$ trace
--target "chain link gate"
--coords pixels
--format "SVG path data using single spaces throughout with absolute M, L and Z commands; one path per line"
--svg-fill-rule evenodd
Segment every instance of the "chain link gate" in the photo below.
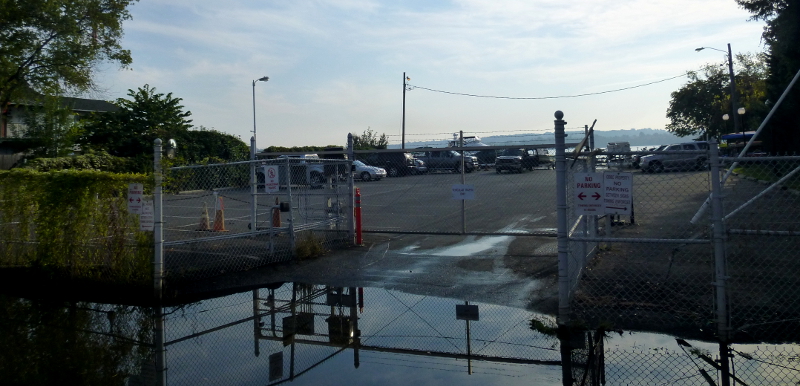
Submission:
M 163 251 L 163 273 L 168 280 L 195 280 L 231 272 L 245 270 L 274 263 L 311 257 L 338 245 L 351 245 L 353 236 L 352 184 L 349 160 L 331 159 L 284 154 L 262 153 L 261 159 L 230 163 L 174 167 L 163 170 L 163 184 L 156 186 L 161 190 L 160 199 L 156 199 L 156 217 L 161 210 L 163 220 L 160 224 L 163 237 L 162 248 L 157 247 L 157 251 Z
M 781 385 L 794 378 L 783 373 L 800 371 L 790 358 L 797 356 L 797 344 L 748 347 L 744 344 L 797 342 L 800 326 L 799 277 L 797 217 L 800 186 L 791 178 L 800 168 L 800 157 L 718 157 L 716 143 L 711 142 L 708 151 L 665 150 L 658 152 L 629 152 L 619 153 L 577 152 L 569 156 L 558 151 L 557 169 L 563 176 L 559 183 L 560 214 L 559 235 L 560 325 L 583 329 L 655 330 L 688 339 L 712 340 L 720 343 L 719 358 L 708 372 L 718 371 L 722 385 L 736 381 L 735 366 L 749 366 L 751 379 L 763 384 L 767 378 Z M 615 158 L 649 155 L 650 160 L 679 159 L 668 168 L 648 168 L 632 173 L 632 206 L 636 211 L 624 216 L 602 213 L 598 216 L 577 213 L 579 189 L 575 174 L 601 172 L 604 179 L 610 174 L 629 173 L 607 165 L 599 169 L 597 155 Z M 770 364 L 763 369 L 752 366 L 758 362 Z M 557 115 L 556 130 L 565 123 Z M 594 376 L 591 371 L 585 370 L 584 376 Z

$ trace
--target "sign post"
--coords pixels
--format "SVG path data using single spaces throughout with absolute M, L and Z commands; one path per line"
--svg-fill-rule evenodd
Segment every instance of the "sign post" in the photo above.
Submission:
M 127 208 L 129 213 L 134 214 L 141 214 L 142 205 L 143 199 L 143 184 L 139 183 L 131 183 L 128 188 L 127 199 Z
M 270 193 L 279 191 L 279 177 L 278 170 L 279 170 L 277 165 L 271 165 L 267 166 L 264 166 L 265 186 L 265 192 Z
M 575 215 L 601 215 L 604 213 L 603 200 L 603 173 L 574 173 L 574 191 Z
M 626 172 L 605 172 L 603 177 L 604 191 L 603 206 L 604 204 L 606 214 L 621 215 L 631 215 L 632 211 L 632 184 L 633 178 L 632 173 Z

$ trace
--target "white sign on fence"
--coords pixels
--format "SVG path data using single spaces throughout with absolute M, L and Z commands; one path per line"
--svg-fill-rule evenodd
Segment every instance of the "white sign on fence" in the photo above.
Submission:
M 265 186 L 265 192 L 275 192 L 279 191 L 279 168 L 275 164 L 270 166 L 264 166 Z
M 143 200 L 142 203 L 140 218 L 140 231 L 154 231 L 154 206 L 153 201 L 149 200 Z
M 475 200 L 475 194 L 474 185 L 466 184 L 453 184 L 452 187 L 452 195 L 453 199 L 460 200 Z
M 633 177 L 632 173 L 626 172 L 604 172 L 604 198 L 603 202 L 605 207 L 605 214 L 626 215 L 630 215 L 632 208 L 632 185 Z
M 575 205 L 575 214 L 599 215 L 603 215 L 603 173 L 574 173 L 573 197 Z
M 136 214 L 140 214 L 141 212 L 143 196 L 143 184 L 139 183 L 133 183 L 129 184 L 127 196 L 127 208 L 129 213 Z

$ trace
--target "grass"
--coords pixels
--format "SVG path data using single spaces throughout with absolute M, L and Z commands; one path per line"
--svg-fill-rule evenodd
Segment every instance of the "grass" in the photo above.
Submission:
M 771 182 L 775 182 L 791 171 L 797 166 L 793 164 L 784 164 L 782 168 L 778 169 L 774 164 L 754 164 L 737 167 L 734 172 L 740 175 L 750 177 L 759 180 Z M 800 172 L 782 183 L 782 185 L 790 189 L 800 190 Z

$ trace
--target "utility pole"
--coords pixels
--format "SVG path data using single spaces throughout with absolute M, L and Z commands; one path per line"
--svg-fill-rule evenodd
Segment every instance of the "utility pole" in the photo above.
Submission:
M 740 118 L 737 113 L 738 108 L 737 105 L 737 97 L 735 87 L 735 79 L 733 66 L 732 59 L 731 47 L 730 43 L 727 44 L 728 50 L 728 61 L 730 81 L 731 105 L 731 116 L 734 122 L 734 133 L 740 132 Z
M 407 77 L 405 71 L 403 74 L 403 89 L 402 112 L 402 129 L 401 148 L 405 150 L 405 97 L 407 85 Z

